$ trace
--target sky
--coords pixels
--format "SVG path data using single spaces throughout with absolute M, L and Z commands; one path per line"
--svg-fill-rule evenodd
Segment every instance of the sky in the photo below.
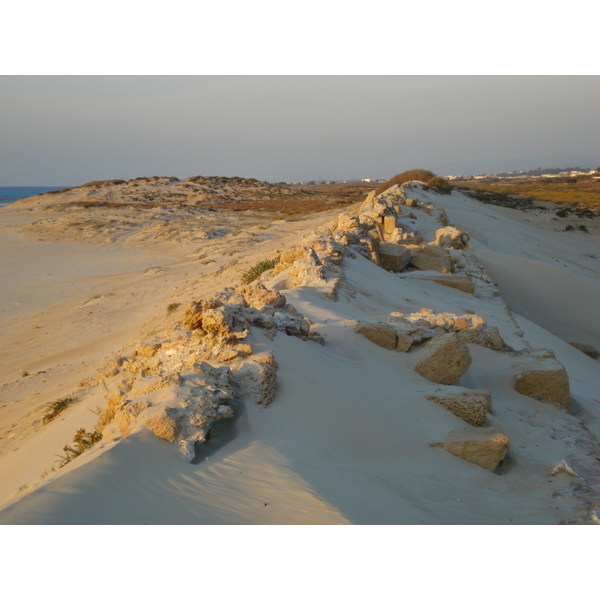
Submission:
M 386 178 L 410 168 L 428 168 L 440 175 L 492 173 L 510 170 L 568 166 L 600 167 L 600 76 L 164 76 L 0 76 L 0 185 L 77 185 L 93 180 L 159 175 L 186 177 L 197 175 L 241 176 L 270 181 L 301 181 L 331 179 Z
M 597 60 L 596 25 L 600 16 L 600 5 L 573 0 L 568 13 L 550 10 L 540 1 L 505 0 L 502 9 L 473 0 L 438 3 L 424 11 L 422 4 L 371 0 L 367 11 L 333 0 L 305 0 L 302 10 L 270 0 L 208 4 L 171 0 L 168 8 L 130 0 L 105 0 L 102 10 L 70 0 L 60 0 L 52 5 L 36 0 L 7 6 L 3 17 L 8 25 L 0 38 L 0 186 L 24 185 L 71 186 L 94 180 L 164 175 L 182 178 L 198 175 L 244 176 L 273 182 L 368 178 L 385 179 L 410 168 L 427 168 L 440 175 L 493 173 L 502 171 L 575 166 L 594 168 L 600 166 L 600 73 Z

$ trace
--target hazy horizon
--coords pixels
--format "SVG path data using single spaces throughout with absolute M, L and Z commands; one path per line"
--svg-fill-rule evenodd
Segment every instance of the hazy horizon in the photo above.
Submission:
M 103 179 L 128 179 L 151 175 L 186 177 L 201 175 L 250 177 L 271 182 L 373 178 L 386 179 L 406 169 L 427 168 L 441 175 L 496 173 L 504 171 L 576 166 L 593 169 L 600 166 L 600 122 L 597 118 L 600 76 L 365 76 L 0 76 L 0 186 L 70 186 Z

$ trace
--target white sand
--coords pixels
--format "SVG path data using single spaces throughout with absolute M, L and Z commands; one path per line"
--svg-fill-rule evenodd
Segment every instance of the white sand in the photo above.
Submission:
M 295 244 L 306 232 L 336 216 L 323 213 L 311 219 L 273 222 L 267 229 L 245 225 L 255 236 L 229 235 L 202 243 L 206 265 L 190 256 L 193 245 L 39 242 L 29 234 L 2 228 L 2 337 L 0 343 L 0 522 L 23 524 L 341 524 L 547 524 L 590 519 L 589 502 L 574 492 L 568 475 L 548 476 L 549 466 L 565 457 L 575 465 L 598 451 L 598 442 L 583 444 L 588 429 L 600 436 L 600 372 L 597 362 L 567 344 L 571 341 L 600 346 L 600 261 L 583 255 L 599 251 L 598 235 L 555 231 L 548 217 L 484 205 L 460 195 L 444 196 L 412 189 L 409 194 L 445 208 L 452 224 L 470 233 L 474 253 L 494 278 L 514 317 L 500 304 L 411 276 L 390 274 L 360 256 L 344 260 L 347 281 L 357 290 L 354 298 L 343 292 L 336 303 L 311 287 L 281 289 L 289 302 L 313 321 L 314 329 L 326 337 L 326 346 L 279 334 L 272 340 L 254 328 L 250 340 L 255 352 L 272 349 L 279 365 L 276 401 L 266 408 L 244 401 L 233 419 L 217 423 L 217 436 L 198 448 L 197 458 L 190 464 L 181 461 L 174 446 L 144 430 L 123 439 L 108 438 L 60 470 L 50 472 L 63 448 L 80 426 L 92 429 L 106 392 L 101 386 L 82 388 L 80 400 L 47 426 L 36 424 L 44 404 L 73 391 L 110 354 L 133 349 L 137 341 L 177 320 L 182 309 L 167 318 L 166 305 L 204 298 L 236 282 L 249 264 Z M 510 438 L 510 454 L 495 474 L 429 445 L 443 439 L 449 430 L 467 426 L 460 418 L 422 398 L 437 387 L 412 370 L 424 351 L 423 347 L 406 354 L 385 350 L 352 331 L 356 320 L 398 311 L 408 313 L 422 308 L 458 314 L 472 311 L 486 318 L 517 351 L 525 346 L 552 348 L 569 373 L 573 403 L 570 412 L 516 393 L 511 387 L 510 356 L 469 344 L 474 363 L 456 385 L 492 391 L 493 409 L 485 425 L 501 429 Z M 0 210 L 1 225 L 33 218 L 17 206 Z M 584 482 L 588 499 L 598 492 L 592 471 Z M 165 271 L 144 273 L 150 266 L 161 266 Z

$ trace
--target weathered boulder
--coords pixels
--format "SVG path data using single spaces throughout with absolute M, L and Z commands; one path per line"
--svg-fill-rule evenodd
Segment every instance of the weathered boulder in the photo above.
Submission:
M 565 407 L 570 405 L 570 389 L 568 376 L 563 365 L 552 356 L 545 356 L 538 351 L 537 355 L 521 357 L 518 362 L 512 364 L 513 378 L 513 387 L 517 392 L 544 402 L 553 402 Z
M 491 395 L 489 391 L 485 390 L 473 390 L 465 388 L 456 388 L 452 389 L 446 389 L 437 391 L 433 394 L 425 395 L 426 399 L 442 406 L 466 422 L 475 427 L 481 427 L 484 425 L 487 413 L 491 410 Z
M 584 353 L 594 359 L 598 358 L 600 355 L 600 351 L 594 347 L 590 345 L 583 344 L 575 342 L 569 342 L 570 345 Z
M 408 245 L 407 247 L 411 252 L 410 265 L 419 270 L 424 271 L 431 270 L 450 274 L 454 272 L 454 264 L 449 252 L 444 248 L 424 244 L 426 245 Z
M 393 350 L 396 346 L 396 332 L 393 327 L 385 323 L 376 323 L 358 322 L 354 329 L 355 333 L 361 334 L 374 343 L 384 348 Z
M 389 271 L 400 272 L 406 267 L 411 259 L 411 252 L 403 245 L 391 243 L 382 243 L 379 247 L 380 266 L 384 269 Z
M 452 226 L 446 226 L 436 231 L 436 239 L 435 244 L 441 247 L 457 249 L 463 249 L 468 247 L 469 236 L 467 233 L 463 232 Z
M 443 335 L 437 336 L 428 342 L 426 354 L 415 366 L 415 371 L 427 379 L 439 384 L 450 385 L 456 382 L 467 370 L 473 361 L 465 343 L 454 333 L 448 333 Z
M 505 434 L 499 429 L 482 427 L 474 429 L 463 429 L 451 430 L 442 443 L 435 443 L 430 445 L 441 447 L 452 454 L 462 459 L 489 470 L 493 472 L 504 458 L 509 448 L 509 441 Z

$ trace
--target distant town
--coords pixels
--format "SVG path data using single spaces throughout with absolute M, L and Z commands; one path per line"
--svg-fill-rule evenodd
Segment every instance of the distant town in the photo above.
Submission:
M 600 168 L 596 170 L 577 167 L 567 167 L 565 168 L 539 168 L 527 171 L 512 171 L 493 174 L 465 175 L 451 175 L 443 176 L 444 179 L 452 181 L 462 181 L 486 179 L 521 179 L 544 178 L 569 177 L 600 174 Z M 278 182 L 279 184 L 296 185 L 321 185 L 345 183 L 380 183 L 388 180 L 387 179 L 365 178 L 360 179 L 346 180 L 317 180 L 293 182 Z

